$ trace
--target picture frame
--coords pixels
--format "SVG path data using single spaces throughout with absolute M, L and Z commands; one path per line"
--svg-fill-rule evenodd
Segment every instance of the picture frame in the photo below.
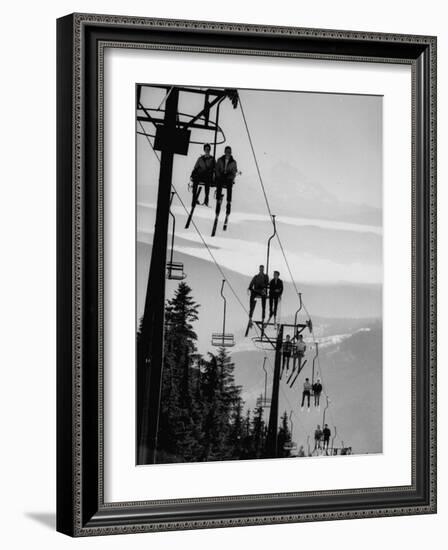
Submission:
M 436 37 L 424 36 L 284 27 L 87 14 L 72 14 L 57 20 L 57 342 L 57 530 L 72 537 L 204 528 L 436 513 L 436 98 Z M 412 355 L 409 359 L 411 371 L 412 434 L 411 457 L 411 485 L 297 492 L 284 492 L 154 500 L 149 486 L 147 499 L 140 501 L 106 502 L 104 496 L 104 366 L 103 217 L 104 121 L 102 108 L 104 97 L 104 50 L 111 46 L 135 51 L 144 46 L 172 52 L 205 52 L 283 58 L 409 65 L 412 73 L 412 159 L 412 213 Z

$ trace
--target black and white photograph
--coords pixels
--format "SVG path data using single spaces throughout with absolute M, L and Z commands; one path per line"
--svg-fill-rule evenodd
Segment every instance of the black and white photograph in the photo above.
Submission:
M 136 86 L 136 339 L 137 353 L 136 464 L 150 464 L 284 458 L 331 457 L 382 453 L 382 295 L 383 273 L 382 240 L 382 96 L 146 84 Z

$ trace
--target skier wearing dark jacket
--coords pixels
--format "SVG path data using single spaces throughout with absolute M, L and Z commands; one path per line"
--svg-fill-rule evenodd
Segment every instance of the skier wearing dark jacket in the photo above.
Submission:
M 319 378 L 312 386 L 314 398 L 314 404 L 317 408 L 320 404 L 320 395 L 322 391 L 323 388 Z
M 250 292 L 250 308 L 249 317 L 251 321 L 255 308 L 256 302 L 256 298 L 259 297 L 261 298 L 262 306 L 262 318 L 264 321 L 266 307 L 267 289 L 269 282 L 269 278 L 264 272 L 264 266 L 260 264 L 259 269 L 259 273 L 253 277 L 249 285 L 248 289 Z
M 282 374 L 286 366 L 286 371 L 290 370 L 289 369 L 289 363 L 291 356 L 293 345 L 290 339 L 290 335 L 286 335 L 286 339 L 285 340 L 282 344 L 282 354 L 283 358 L 282 367 Z
M 328 450 L 330 437 L 331 436 L 331 432 L 329 428 L 328 429 L 328 424 L 325 424 L 325 425 L 322 431 L 323 435 L 323 448 Z
M 191 179 L 193 183 L 193 190 L 192 205 L 194 203 L 197 192 L 198 186 L 201 182 L 204 186 L 204 190 L 205 194 L 204 205 L 208 205 L 209 199 L 210 186 L 213 182 L 215 167 L 215 161 L 214 157 L 210 155 L 211 148 L 209 144 L 204 144 L 204 154 L 198 158 L 191 174 Z
M 219 200 L 224 188 L 226 189 L 226 199 L 227 203 L 226 208 L 226 215 L 230 215 L 231 206 L 233 185 L 238 171 L 236 162 L 232 155 L 232 150 L 230 146 L 225 146 L 225 154 L 217 160 L 215 172 L 216 180 L 216 195 Z
M 309 381 L 309 378 L 306 378 L 304 384 L 303 383 L 302 401 L 301 405 L 302 409 L 303 409 L 305 401 L 305 398 L 307 398 L 307 402 L 308 410 L 310 409 L 310 396 L 312 388 L 312 387 Z
M 274 271 L 274 278 L 270 281 L 269 286 L 269 306 L 270 312 L 269 317 L 275 316 L 276 318 L 277 314 L 278 302 L 282 295 L 283 291 L 283 282 L 279 277 L 280 273 L 278 271 Z

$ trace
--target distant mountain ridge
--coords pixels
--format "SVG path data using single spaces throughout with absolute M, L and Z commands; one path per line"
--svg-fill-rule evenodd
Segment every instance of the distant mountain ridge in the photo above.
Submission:
M 382 285 L 367 285 L 338 284 L 330 285 L 318 284 L 314 285 L 306 284 L 299 284 L 306 306 L 314 318 L 318 316 L 330 318 L 350 319 L 357 318 L 379 318 L 382 314 Z M 188 284 L 192 287 L 196 301 L 212 306 L 214 312 L 219 311 L 222 306 L 222 300 L 219 293 L 222 277 L 216 267 L 212 262 L 176 252 L 173 260 L 184 263 Z M 145 296 L 151 247 L 146 243 L 137 242 L 137 303 L 142 311 Z M 247 290 L 250 280 L 238 272 L 223 268 L 224 274 L 247 309 L 249 301 Z M 283 315 L 293 315 L 298 306 L 298 300 L 292 285 L 286 276 L 282 278 L 285 288 L 281 306 Z M 229 321 L 233 314 L 240 321 L 242 309 L 233 296 L 231 290 L 227 289 L 226 294 L 229 299 Z M 167 295 L 176 283 L 167 280 Z

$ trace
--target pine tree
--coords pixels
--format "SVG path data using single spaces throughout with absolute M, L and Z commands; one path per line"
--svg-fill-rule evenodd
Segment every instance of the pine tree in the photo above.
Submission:
M 242 414 L 243 402 L 239 395 L 236 399 L 231 416 L 231 420 L 228 443 L 229 449 L 229 458 L 236 459 L 240 459 L 244 458 L 244 421 Z
M 204 381 L 202 387 L 202 395 L 204 410 L 204 421 L 203 425 L 204 441 L 204 453 L 203 460 L 222 460 L 238 458 L 241 450 L 242 424 L 241 412 L 242 408 L 241 393 L 241 388 L 235 385 L 234 374 L 234 365 L 225 348 L 220 348 L 218 354 L 209 354 L 209 359 L 205 364 Z
M 198 402 L 194 400 L 194 384 L 191 378 L 192 364 L 198 358 L 196 346 L 197 337 L 192 325 L 198 318 L 199 305 L 194 301 L 191 295 L 191 289 L 185 282 L 181 282 L 176 290 L 173 298 L 168 301 L 165 311 L 165 341 L 160 418 L 158 436 L 158 462 L 176 462 L 192 460 L 197 455 L 200 444 L 201 434 L 198 430 L 198 417 L 201 413 L 197 409 Z
M 251 414 L 249 408 L 246 412 L 246 415 L 242 422 L 242 447 L 240 459 L 249 459 L 254 457 L 253 439 L 251 431 Z
M 278 432 L 277 443 L 277 456 L 282 457 L 290 457 L 290 450 L 284 449 L 285 443 L 291 443 L 291 433 L 289 429 L 288 422 L 288 416 L 285 410 L 281 418 L 281 426 Z
M 234 373 L 234 365 L 226 349 L 220 347 L 217 354 L 209 353 L 207 361 L 196 351 L 197 336 L 193 328 L 194 321 L 198 320 L 199 306 L 192 297 L 192 289 L 184 282 L 180 282 L 172 299 L 167 301 L 165 311 L 164 362 L 163 364 L 157 459 L 158 463 L 240 459 L 251 458 L 262 455 L 265 428 L 263 420 L 257 428 L 257 436 L 254 440 L 249 410 L 245 419 L 242 415 L 244 403 L 241 397 L 241 388 L 235 384 Z M 137 340 L 142 342 L 138 331 Z M 256 438 L 257 449 L 253 446 Z
M 252 428 L 253 450 L 254 455 L 253 458 L 260 458 L 264 457 L 265 451 L 265 423 L 263 419 L 263 407 L 260 406 L 254 409 L 254 415 L 252 423 Z

